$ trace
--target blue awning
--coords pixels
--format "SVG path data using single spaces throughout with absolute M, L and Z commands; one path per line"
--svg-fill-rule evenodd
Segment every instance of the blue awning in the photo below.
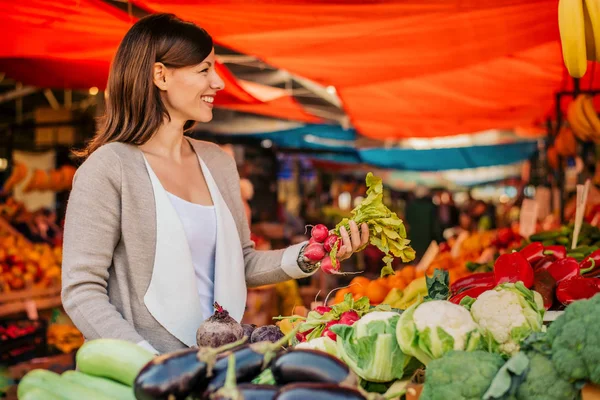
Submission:
M 436 171 L 485 167 L 512 164 L 528 159 L 537 149 L 537 142 L 517 142 L 506 144 L 466 147 L 433 149 L 422 150 L 393 148 L 391 149 L 375 148 L 359 150 L 360 159 L 364 162 L 381 168 L 401 170 L 422 171 Z

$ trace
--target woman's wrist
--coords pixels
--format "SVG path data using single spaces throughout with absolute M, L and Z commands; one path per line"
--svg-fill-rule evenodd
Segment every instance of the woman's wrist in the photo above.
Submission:
M 309 260 L 304 256 L 304 252 L 308 244 L 307 242 L 301 249 L 298 256 L 297 263 L 300 269 L 305 273 L 310 273 L 316 270 L 319 266 L 319 262 L 314 262 Z

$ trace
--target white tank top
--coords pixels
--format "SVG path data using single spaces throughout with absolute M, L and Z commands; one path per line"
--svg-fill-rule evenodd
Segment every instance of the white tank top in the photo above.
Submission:
M 204 206 L 189 202 L 167 192 L 169 199 L 177 212 L 184 228 L 190 250 L 196 277 L 198 291 L 201 301 L 202 316 L 205 320 L 213 314 L 215 265 L 216 249 L 216 231 L 217 225 L 216 218 L 216 214 L 214 206 Z

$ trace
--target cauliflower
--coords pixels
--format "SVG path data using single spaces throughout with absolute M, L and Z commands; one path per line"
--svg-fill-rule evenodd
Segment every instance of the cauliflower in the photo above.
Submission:
M 571 381 L 577 381 L 588 380 L 595 384 L 600 384 L 600 337 L 597 332 L 600 327 L 600 294 L 588 300 L 580 300 L 573 303 L 566 308 L 563 314 L 552 323 L 548 329 L 547 339 L 551 346 L 551 356 L 554 366 L 559 373 Z
M 499 355 L 482 351 L 465 352 L 461 351 L 451 351 L 439 359 L 431 361 L 427 366 L 424 387 L 418 400 L 480 400 L 490 385 L 496 374 L 504 363 L 503 358 Z
M 544 311 L 543 300 L 539 293 L 527 289 L 520 281 L 515 284 L 509 283 L 501 285 L 492 290 L 482 293 L 474 302 L 471 307 L 471 313 L 475 322 L 480 326 L 484 333 L 484 339 L 489 351 L 498 352 L 510 356 L 519 351 L 521 342 L 533 332 L 540 332 L 543 328 L 543 315 Z
M 433 359 L 439 358 L 451 350 L 474 350 L 479 347 L 480 336 L 479 329 L 468 311 L 461 306 L 442 300 L 435 300 L 413 305 L 402 314 L 396 329 L 396 336 L 401 349 L 404 353 L 415 357 L 425 365 Z

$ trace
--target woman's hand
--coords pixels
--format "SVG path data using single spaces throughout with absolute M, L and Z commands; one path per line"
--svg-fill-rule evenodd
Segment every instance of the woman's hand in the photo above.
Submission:
M 337 259 L 340 261 L 350 258 L 352 254 L 369 242 L 369 229 L 366 223 L 361 224 L 360 231 L 356 223 L 352 219 L 349 223 L 350 227 L 350 233 L 344 227 L 340 228 L 340 233 L 342 241 L 339 250 L 338 248 Z

